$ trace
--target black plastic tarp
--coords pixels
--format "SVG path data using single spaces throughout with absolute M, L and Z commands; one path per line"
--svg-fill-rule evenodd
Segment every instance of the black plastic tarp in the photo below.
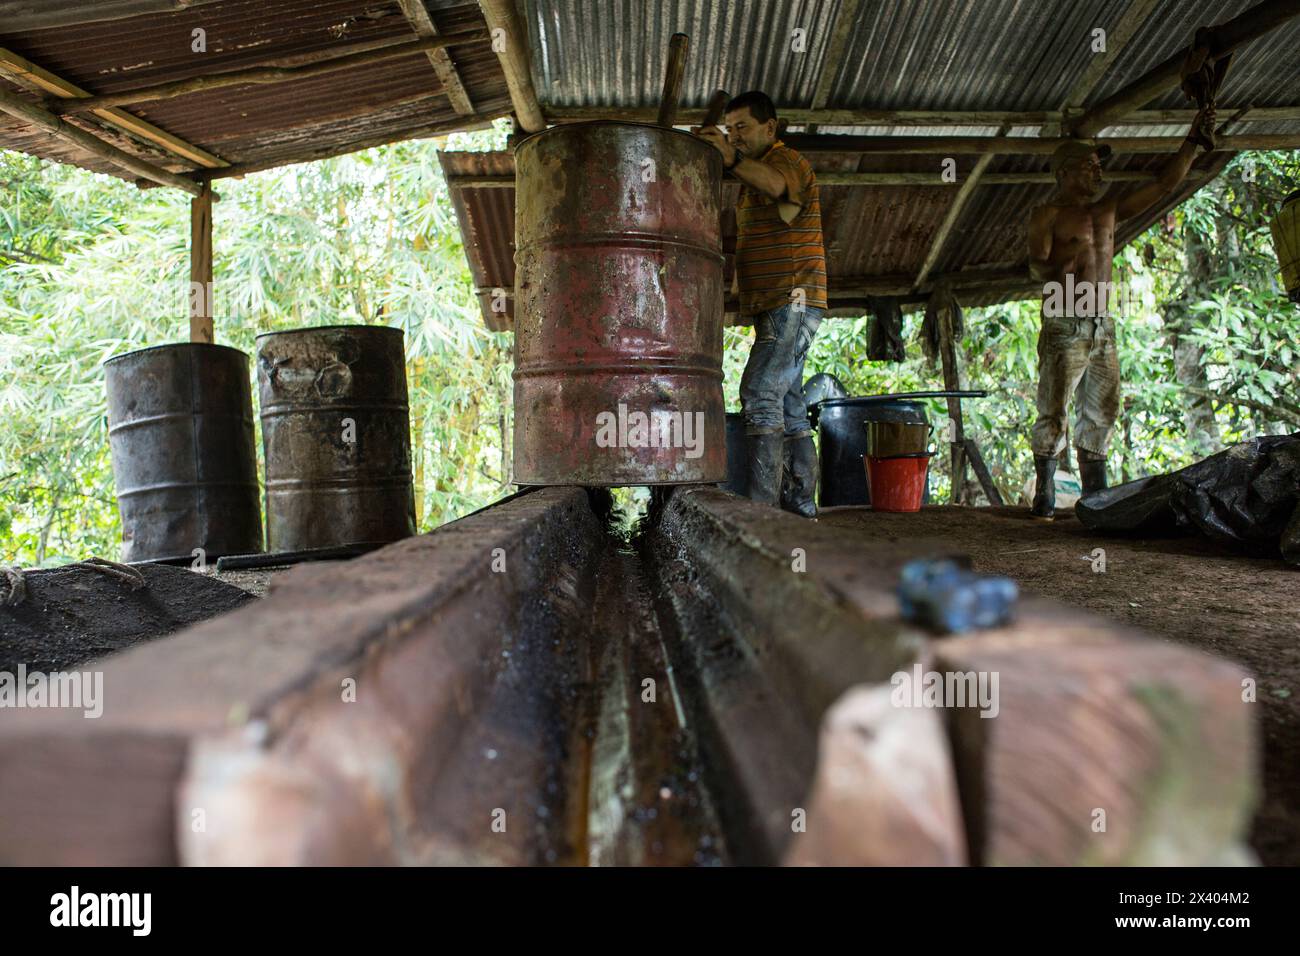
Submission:
M 1257 554 L 1281 556 L 1290 563 L 1300 565 L 1300 433 L 1284 436 L 1269 436 L 1246 441 L 1173 473 L 1148 477 L 1087 495 L 1076 504 L 1076 514 L 1087 528 L 1100 532 L 1158 535 L 1198 532 Z

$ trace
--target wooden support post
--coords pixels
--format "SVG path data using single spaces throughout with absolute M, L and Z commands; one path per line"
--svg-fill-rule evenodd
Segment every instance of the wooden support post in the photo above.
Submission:
M 491 37 L 493 49 L 498 54 L 519 126 L 527 133 L 537 132 L 547 126 L 532 83 L 526 29 L 520 20 L 513 0 L 479 0 Z
M 951 504 L 965 504 L 964 487 L 966 451 L 961 399 L 953 397 L 946 398 L 951 424 L 950 446 L 951 456 L 952 491 Z M 949 294 L 938 308 L 940 350 L 945 390 L 954 391 L 961 389 L 955 346 L 951 305 L 955 300 Z
M 214 343 L 214 332 L 212 312 L 213 285 L 212 230 L 212 193 L 210 184 L 205 183 L 200 194 L 191 200 L 191 230 L 190 247 L 191 257 L 189 307 L 190 342 Z
M 964 448 L 972 469 L 991 505 L 1001 507 L 1004 502 L 993 480 L 990 472 L 974 439 L 965 437 Z

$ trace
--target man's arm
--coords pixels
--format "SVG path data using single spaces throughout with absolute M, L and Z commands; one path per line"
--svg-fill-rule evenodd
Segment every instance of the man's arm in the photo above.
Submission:
M 1031 277 L 1037 280 L 1049 280 L 1059 273 L 1059 267 L 1065 263 L 1055 261 L 1054 254 L 1059 258 L 1063 250 L 1053 248 L 1053 234 L 1057 210 L 1051 204 L 1036 207 L 1031 214 L 1028 227 L 1029 265 Z
M 738 163 L 730 170 L 738 179 L 771 198 L 779 201 L 787 197 L 787 183 L 785 177 L 776 169 L 764 162 L 743 156 Z M 717 127 L 706 127 L 698 130 L 697 135 L 709 142 L 721 152 L 725 165 L 730 165 L 736 157 L 736 151 Z
M 1196 144 L 1187 138 L 1176 154 L 1161 170 L 1156 180 L 1120 197 L 1116 204 L 1116 222 L 1121 222 L 1139 214 L 1158 202 L 1172 195 L 1185 178 L 1196 156 Z M 1215 112 L 1211 107 L 1197 114 L 1189 131 L 1189 137 L 1200 125 L 1212 130 L 1215 122 Z

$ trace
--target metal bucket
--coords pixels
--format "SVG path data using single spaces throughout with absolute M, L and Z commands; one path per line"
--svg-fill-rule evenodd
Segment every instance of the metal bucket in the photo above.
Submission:
M 721 485 L 723 489 L 746 498 L 749 492 L 749 475 L 746 457 L 746 425 L 743 413 L 735 412 L 725 414 L 727 468 L 726 481 Z
M 138 350 L 105 361 L 110 447 L 123 536 L 122 561 L 194 559 L 199 548 L 205 561 L 227 554 L 261 552 L 262 541 L 248 357 L 238 349 L 205 343 L 181 343 Z
M 402 330 L 383 326 L 328 326 L 262 334 L 257 337 L 257 368 L 266 475 L 267 548 L 274 552 L 387 543 L 415 534 L 409 419 Z
M 929 425 L 923 404 L 915 401 L 902 401 L 884 397 L 854 397 L 822 401 L 817 407 L 821 474 L 818 503 L 824 507 L 847 505 L 870 505 L 865 471 L 864 457 L 867 453 L 867 440 L 864 426 L 867 421 L 905 422 Z
M 726 474 L 722 372 L 723 265 L 720 234 L 721 157 L 711 145 L 689 134 L 656 126 L 600 121 L 557 126 L 525 138 L 516 148 L 516 264 L 514 407 L 514 481 L 529 485 L 650 485 L 724 481 Z

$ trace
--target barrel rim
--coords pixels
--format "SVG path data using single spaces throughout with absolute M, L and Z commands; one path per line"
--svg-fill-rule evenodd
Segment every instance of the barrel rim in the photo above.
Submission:
M 719 164 L 723 163 L 721 154 L 707 142 L 688 132 L 671 127 L 666 127 L 651 123 L 606 119 L 597 119 L 558 124 L 529 134 L 521 139 L 515 145 L 511 155 L 517 155 L 519 151 L 526 143 L 550 133 L 600 126 L 611 126 L 653 129 L 660 132 L 676 134 L 702 146 L 717 155 Z
M 319 326 L 312 326 L 290 329 L 269 331 L 260 333 L 255 336 L 255 341 L 272 336 L 281 336 L 330 330 L 372 330 L 395 333 L 404 337 L 406 331 L 399 327 L 388 325 L 354 324 L 330 324 Z
M 235 347 L 215 343 L 195 342 L 179 342 L 145 347 L 116 355 L 104 360 L 101 364 L 105 366 L 125 360 L 129 358 L 137 357 L 145 353 L 166 350 L 196 349 L 205 350 L 218 350 L 239 355 L 246 363 L 249 358 L 249 354 Z

